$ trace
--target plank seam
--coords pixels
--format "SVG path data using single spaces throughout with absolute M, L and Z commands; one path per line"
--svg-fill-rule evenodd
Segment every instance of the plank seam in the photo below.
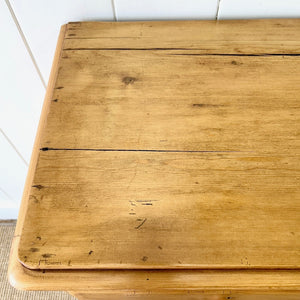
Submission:
M 86 148 L 56 148 L 44 147 L 39 149 L 42 151 L 88 151 L 109 152 L 156 152 L 160 152 L 183 153 L 238 153 L 245 152 L 249 153 L 254 151 L 243 151 L 225 150 L 221 151 L 215 150 L 176 150 L 156 149 L 106 149 Z
M 188 51 L 207 51 L 207 49 L 203 49 L 181 48 L 66 48 L 62 50 L 65 51 L 169 51 L 173 50 Z M 186 53 L 181 53 L 179 54 L 169 54 L 172 55 L 178 55 L 211 56 L 300 56 L 300 53 L 255 53 L 257 54 L 251 53 L 190 53 L 192 54 Z

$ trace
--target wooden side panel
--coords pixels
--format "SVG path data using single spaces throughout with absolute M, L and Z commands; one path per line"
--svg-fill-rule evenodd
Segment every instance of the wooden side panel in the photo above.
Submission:
M 18 259 L 18 250 L 20 238 L 28 206 L 29 195 L 35 172 L 40 151 L 41 141 L 41 134 L 45 126 L 54 87 L 58 70 L 58 64 L 62 51 L 66 28 L 66 24 L 61 28 L 56 48 L 56 50 L 51 73 L 48 84 L 48 88 L 45 97 L 35 141 L 25 184 L 20 208 L 14 237 L 13 238 L 11 251 L 9 260 L 8 275 L 9 280 L 12 286 L 18 287 L 22 287 L 26 286 L 32 277 L 28 275 L 27 269 L 22 266 Z M 38 279 L 37 283 L 37 287 L 39 286 L 40 282 Z
M 131 293 L 127 295 L 113 295 L 103 294 L 95 292 L 95 293 L 88 291 L 87 292 L 71 293 L 75 297 L 80 300 L 119 300 L 121 296 L 123 300 L 124 299 L 147 300 L 162 300 L 162 296 L 164 300 L 298 300 L 300 296 L 295 294 L 293 295 L 286 294 L 272 295 L 268 295 L 256 294 L 252 295 L 242 294 L 200 294 L 190 293 L 184 296 L 182 295 L 165 295 L 157 294 L 137 295 Z

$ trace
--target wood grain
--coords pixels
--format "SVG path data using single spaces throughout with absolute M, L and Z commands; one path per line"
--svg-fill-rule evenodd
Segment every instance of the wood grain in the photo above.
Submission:
M 276 56 L 258 57 L 204 56 L 188 51 L 64 51 L 53 96 L 46 129 L 43 135 L 42 146 L 51 148 L 92 149 L 141 149 L 233 151 L 293 152 L 300 148 L 299 129 L 300 57 Z
M 287 295 L 289 294 L 273 295 L 260 294 L 250 295 L 245 294 L 243 295 L 234 293 L 226 295 L 222 294 L 213 294 L 193 293 L 193 292 L 183 298 L 186 300 L 231 300 L 229 299 L 236 300 L 284 300 L 282 299 L 289 300 L 298 300 L 298 295 Z M 119 300 L 121 296 L 117 295 L 101 294 L 97 292 L 78 292 L 76 293 L 70 293 L 75 297 L 80 300 Z M 143 299 L 152 300 L 158 300 L 162 299 L 162 294 L 152 294 L 144 295 L 138 295 L 130 294 L 122 296 L 122 299 L 128 299 L 145 300 Z M 164 295 L 163 299 L 169 300 L 176 300 L 183 299 L 181 295 Z
M 30 193 L 27 214 L 20 242 L 19 255 L 21 261 L 29 268 L 101 268 L 286 268 L 298 268 L 300 259 L 299 252 L 299 202 L 294 200 L 299 198 L 299 156 L 262 156 L 254 154 L 226 153 L 166 153 L 131 151 L 46 151 L 41 153 Z
M 149 22 L 122 22 L 118 23 L 110 22 L 81 22 L 69 23 L 65 42 L 64 49 L 167 49 L 198 49 L 201 53 L 228 54 L 300 54 L 300 34 L 299 29 L 300 23 L 300 19 L 274 19 L 272 20 L 239 20 L 213 21 L 202 21 L 195 25 L 195 21 L 179 21 L 167 22 L 161 21 Z
M 299 20 L 257 20 L 253 21 L 120 23 L 72 23 L 62 29 L 29 171 L 10 259 L 9 274 L 10 282 L 19 289 L 68 290 L 80 297 L 122 297 L 128 295 L 177 295 L 181 296 L 207 294 L 209 299 L 222 298 L 247 299 L 247 294 L 264 295 L 278 294 L 278 299 L 295 299 L 299 294 L 299 208 L 299 112 L 298 101 L 299 48 Z M 120 236 L 109 235 L 111 241 L 125 241 L 124 232 L 143 249 L 131 253 L 117 246 L 106 250 L 107 267 L 124 266 L 114 257 L 109 259 L 109 251 L 120 250 L 126 258 L 125 263 L 141 258 L 138 263 L 146 268 L 162 265 L 176 270 L 84 269 L 87 262 L 94 264 L 93 257 L 108 240 L 84 243 L 91 233 L 102 234 L 100 227 L 91 228 L 85 218 L 85 231 L 79 226 L 85 212 L 93 223 L 99 215 L 98 223 Z M 32 249 L 45 250 L 49 246 L 53 252 L 29 251 L 27 258 L 18 260 L 18 247 L 20 253 L 28 251 L 28 241 L 39 242 L 44 238 L 36 233 L 41 224 L 49 240 L 57 244 L 31 245 Z M 26 268 L 22 264 L 37 266 L 39 254 L 74 255 L 80 269 L 73 269 L 72 262 L 61 259 L 60 264 L 55 266 L 54 256 L 45 257 L 36 270 Z M 146 214 L 149 218 L 135 225 L 125 203 L 142 203 L 135 213 Z M 157 195 L 164 195 L 158 207 L 151 202 L 132 202 L 140 192 L 143 197 L 157 189 Z M 184 256 L 187 268 L 194 268 L 197 263 L 209 262 L 208 269 L 187 270 L 172 264 L 179 254 Z M 200 245 L 199 240 L 178 228 L 181 223 L 183 229 L 191 229 L 198 233 L 206 248 L 199 247 L 202 257 L 193 248 L 186 251 L 188 245 Z M 209 234 L 197 226 L 201 223 L 207 229 L 209 222 L 215 230 L 208 241 L 203 238 Z M 130 133 L 125 126 L 118 126 L 118 119 L 132 129 L 134 119 L 138 132 Z M 109 149 L 121 150 L 120 144 L 130 150 L 147 150 L 143 151 L 100 151 L 106 144 Z M 67 248 L 74 237 L 84 247 Z M 168 247 L 152 247 L 160 236 Z M 49 219 L 48 229 L 40 216 L 35 215 L 34 210 Z M 175 243 L 177 235 L 186 238 L 187 243 Z M 221 262 L 228 270 L 220 270 L 219 252 L 225 260 Z M 175 229 L 173 236 L 162 230 L 166 223 L 167 230 Z M 195 262 L 188 256 L 187 251 L 195 251 Z M 114 209 L 114 222 L 110 216 L 109 207 Z M 187 221 L 177 220 L 183 212 Z M 164 79 L 167 75 L 173 81 L 174 86 Z M 161 253 L 169 248 L 171 257 Z M 241 262 L 235 258 L 248 253 Z M 172 222 L 165 222 L 161 215 L 167 216 Z M 163 187 L 164 182 L 169 186 L 171 194 Z M 77 227 L 79 234 L 67 230 Z M 149 124 L 154 121 L 161 122 L 161 126 Z M 141 239 L 143 233 L 149 236 L 149 240 Z M 99 243 L 93 250 L 89 246 L 93 243 Z M 109 101 L 109 107 L 103 107 L 104 101 Z M 152 113 L 151 120 L 147 119 L 147 112 Z M 155 78 L 156 69 L 162 74 Z M 19 247 L 20 235 L 24 246 Z M 164 141 L 164 134 L 172 139 Z M 213 252 L 212 244 L 219 246 Z M 89 257 L 83 261 L 82 253 Z M 136 64 L 131 58 L 137 55 Z M 230 256 L 227 247 L 235 254 Z M 217 134 L 220 127 L 224 134 Z M 174 200 L 175 206 L 167 206 Z M 141 250 L 149 251 L 149 257 Z

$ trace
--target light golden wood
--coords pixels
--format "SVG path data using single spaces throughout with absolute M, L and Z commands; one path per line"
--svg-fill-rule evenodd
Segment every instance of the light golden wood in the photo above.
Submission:
M 297 300 L 299 299 L 298 295 L 289 295 L 285 294 L 277 295 L 265 295 L 267 294 L 259 295 L 250 295 L 230 294 L 226 295 L 222 294 L 201 294 L 193 292 L 183 298 L 186 300 Z M 117 295 L 102 295 L 96 292 L 95 293 L 89 292 L 83 293 L 70 293 L 76 297 L 80 300 L 119 300 L 121 296 Z M 163 295 L 159 294 L 137 295 L 132 293 L 127 295 L 122 296 L 122 299 L 128 299 L 145 300 L 143 299 L 152 300 L 161 300 Z M 177 300 L 182 299 L 182 295 L 164 295 L 163 298 L 165 300 Z
M 300 147 L 299 126 L 300 56 L 247 56 L 243 57 L 202 55 L 197 52 L 167 50 L 163 51 L 102 51 L 64 51 L 48 118 L 47 127 L 43 136 L 42 147 L 58 148 L 97 149 L 138 149 L 191 150 L 277 152 L 284 153 L 297 151 Z
M 150 293 L 160 298 L 170 294 L 180 298 L 204 294 L 209 294 L 207 299 L 234 297 L 233 299 L 248 299 L 246 296 L 264 294 L 261 298 L 271 294 L 274 299 L 296 299 L 299 295 L 300 286 L 299 257 L 298 235 L 299 221 L 299 193 L 297 189 L 299 177 L 299 120 L 297 76 L 299 72 L 299 58 L 293 54 L 299 54 L 299 20 L 258 20 L 260 21 L 189 22 L 125 23 L 120 24 L 104 23 L 77 23 L 69 24 L 65 35 L 65 25 L 62 29 L 53 66 L 38 133 L 28 175 L 11 254 L 9 269 L 9 280 L 16 288 L 46 290 L 67 290 L 84 299 L 118 298 L 135 294 L 143 298 Z M 91 178 L 103 180 L 111 173 L 111 181 L 115 183 L 114 189 L 110 185 L 99 188 L 94 180 L 89 187 L 112 193 L 117 192 L 117 178 L 119 173 L 124 192 L 125 181 L 129 187 L 124 196 L 132 196 L 133 188 L 140 190 L 150 184 L 141 180 L 151 178 L 164 195 L 169 195 L 162 187 L 162 182 L 168 182 L 170 169 L 177 170 L 170 175 L 182 189 L 185 199 L 202 199 L 197 197 L 199 191 L 213 183 L 213 178 L 209 171 L 212 166 L 221 188 L 201 193 L 207 196 L 212 195 L 212 203 L 206 201 L 204 208 L 211 213 L 206 215 L 212 219 L 217 213 L 217 206 L 221 208 L 218 213 L 228 217 L 232 216 L 232 226 L 239 229 L 253 221 L 253 226 L 246 229 L 244 237 L 238 229 L 230 238 L 237 237 L 242 242 L 240 251 L 249 250 L 254 260 L 240 266 L 247 269 L 163 270 L 84 270 L 85 264 L 80 269 L 72 270 L 73 266 L 65 266 L 69 269 L 52 269 L 55 266 L 44 262 L 43 270 L 29 270 L 18 261 L 18 252 L 20 237 L 23 228 L 28 237 L 36 235 L 36 227 L 32 227 L 31 234 L 27 224 L 35 225 L 44 223 L 39 216 L 30 221 L 27 212 L 35 213 L 28 208 L 34 204 L 33 197 L 44 195 L 43 201 L 37 198 L 39 205 L 50 208 L 48 216 L 43 211 L 44 217 L 51 217 L 51 206 L 58 214 L 60 202 L 50 193 L 45 195 L 46 190 L 64 194 L 68 200 L 67 205 L 72 208 L 78 207 L 82 200 L 70 200 L 78 189 L 83 199 L 92 202 L 87 193 L 89 182 L 84 174 L 95 174 Z M 169 109 L 173 111 L 176 122 L 169 118 L 169 122 L 178 130 L 169 132 L 169 136 L 179 138 L 180 144 L 175 138 L 160 150 L 170 150 L 170 145 L 174 145 L 174 151 L 183 145 L 182 150 L 219 151 L 215 153 L 147 152 L 120 152 L 86 151 L 87 147 L 96 150 L 104 147 L 120 149 L 119 143 L 132 148 L 146 146 L 150 149 L 156 149 L 163 144 L 163 139 L 155 140 L 155 126 L 149 126 L 145 115 L 136 113 L 136 109 L 140 109 L 137 98 L 147 94 L 153 96 L 166 95 L 164 108 L 159 101 L 145 107 L 151 111 L 153 120 L 161 122 L 162 130 L 157 124 L 157 133 L 159 137 L 171 127 L 159 115 L 160 111 L 165 112 Z M 145 67 L 139 63 L 144 59 L 150 71 L 153 63 L 159 69 L 159 60 L 168 67 L 167 61 L 174 67 L 176 63 L 174 53 L 178 56 L 183 68 L 175 67 L 180 77 L 181 71 L 190 78 L 179 77 L 174 79 L 179 88 L 169 87 L 169 91 L 150 73 L 145 77 L 153 83 L 149 87 L 135 78 L 145 78 L 118 73 L 116 54 L 134 70 Z M 199 108 L 205 122 L 209 121 L 208 114 L 220 127 L 235 129 L 228 121 L 228 117 L 238 118 L 238 108 L 242 117 L 239 124 L 241 133 L 234 132 L 231 141 L 229 132 L 224 131 L 224 135 L 213 132 L 211 124 L 202 128 L 211 128 L 205 133 L 195 129 L 194 138 L 202 134 L 205 149 L 198 147 L 201 141 L 194 142 L 192 132 L 182 130 L 188 128 L 177 124 L 184 119 L 186 123 L 191 117 L 193 126 L 205 126 L 192 117 L 195 113 L 194 108 Z M 119 112 L 124 110 L 124 115 L 130 113 L 136 120 L 136 125 L 143 124 L 138 132 L 129 134 L 126 128 L 119 127 L 122 134 L 118 134 L 114 127 L 119 119 L 123 125 L 127 119 Z M 225 79 L 217 75 L 224 67 L 228 69 L 229 78 L 236 83 L 235 88 L 241 98 L 232 93 L 232 100 L 229 99 L 229 90 L 233 88 L 228 79 L 228 90 L 224 87 Z M 211 70 L 207 69 L 207 77 L 197 69 L 196 73 L 184 71 L 192 63 L 202 62 L 202 58 L 205 63 L 201 68 L 209 64 L 213 66 Z M 184 90 L 188 88 L 193 96 L 193 84 L 198 90 L 202 88 L 205 93 L 201 94 L 200 100 L 210 100 L 206 102 L 192 102 L 200 98 L 189 98 Z M 67 71 L 66 66 L 74 68 L 74 93 L 69 91 L 70 80 L 64 85 L 59 85 L 71 75 Z M 108 110 L 101 108 L 97 99 L 102 94 L 112 102 Z M 85 164 L 95 162 L 104 164 L 109 171 L 101 177 L 96 174 L 102 169 L 94 164 L 88 169 Z M 254 240 L 254 245 L 261 243 L 263 251 L 270 250 L 271 255 L 266 255 L 263 261 L 258 250 L 250 247 Z M 88 74 L 77 54 L 82 53 L 91 69 L 95 71 L 94 75 Z M 57 150 L 39 151 L 42 147 L 76 149 L 82 144 L 82 151 Z M 128 223 L 129 214 L 122 202 L 121 208 L 123 225 Z M 67 120 L 72 116 L 78 137 L 74 138 L 67 132 L 73 130 Z M 78 184 L 74 191 L 69 186 L 77 176 L 82 179 L 82 190 Z M 156 216 L 163 212 L 176 218 L 164 206 L 160 210 L 153 206 Z M 236 267 L 234 257 L 229 258 L 229 250 L 221 255 L 228 258 L 227 264 Z M 205 79 L 203 86 L 196 80 L 189 86 L 193 74 Z M 58 181 L 52 181 L 58 170 L 60 175 L 65 174 L 61 186 Z M 170 94 L 177 91 L 180 99 L 174 106 Z M 71 172 L 70 164 L 84 166 L 82 171 Z M 211 96 L 213 89 L 212 76 L 216 77 L 216 97 Z M 229 218 L 221 221 L 225 226 L 220 229 L 224 232 L 229 228 Z M 110 113 L 114 119 L 106 119 L 101 128 L 96 126 Z M 193 176 L 200 176 L 201 184 L 194 182 L 195 186 L 191 186 Z M 252 79 L 258 89 L 252 90 L 246 81 Z M 216 54 L 240 54 L 227 62 L 225 55 Z M 140 58 L 136 64 L 131 63 L 130 53 Z M 106 70 L 104 60 L 108 60 L 113 76 Z M 241 124 L 248 120 L 252 135 Z M 127 51 L 125 45 L 130 49 L 134 48 L 147 49 L 147 51 Z M 94 122 L 98 131 L 99 141 L 96 134 L 89 122 Z M 172 246 L 172 235 L 166 236 L 165 242 Z M 249 234 L 254 236 L 247 247 L 245 242 Z M 107 78 L 106 84 L 99 76 L 101 70 Z M 109 80 L 116 94 L 108 92 Z M 105 155 L 117 157 L 110 164 Z M 36 179 L 44 181 L 44 187 L 38 187 Z M 165 92 L 160 94 L 154 89 L 155 84 Z M 253 57 L 245 54 L 264 54 L 272 55 Z M 38 252 L 29 251 L 36 262 Z M 89 139 L 84 138 L 88 127 L 91 131 Z M 69 226 L 71 222 L 63 215 L 64 224 Z M 230 177 L 221 176 L 226 167 Z M 172 192 L 176 194 L 176 185 L 170 184 Z M 233 188 L 233 179 L 242 184 Z M 69 193 L 61 190 L 62 186 L 69 187 Z M 169 70 L 165 70 L 162 74 L 173 76 Z M 190 105 L 197 104 L 188 111 L 185 103 Z M 190 201 L 180 202 L 177 194 L 177 203 L 190 204 Z M 221 106 L 226 98 L 230 106 Z M 177 163 L 179 157 L 183 157 L 184 164 Z M 214 161 L 219 163 L 220 169 L 215 169 Z M 123 105 L 122 99 L 129 102 L 130 106 Z M 287 270 L 265 270 L 274 267 Z M 261 202 L 257 201 L 250 195 L 256 195 Z M 127 170 L 131 181 L 124 176 Z M 218 70 L 214 58 L 221 65 Z M 164 175 L 168 174 L 160 181 L 158 175 Z M 260 218 L 254 219 L 254 210 Z M 140 228 L 144 230 L 149 219 Z M 220 238 L 215 240 L 221 243 L 226 241 Z M 267 241 L 271 242 L 276 247 L 268 246 Z M 128 125 L 132 124 L 131 118 L 127 118 Z M 262 229 L 263 219 L 268 220 Z M 176 110 L 184 115 L 182 120 Z M 51 139 L 45 139 L 52 131 Z M 68 166 L 64 163 L 68 158 L 70 162 Z M 214 261 L 208 267 L 215 268 Z M 260 265 L 262 269 L 250 269 Z M 233 210 L 237 210 L 238 214 L 233 216 Z M 192 225 L 184 223 L 185 229 Z M 154 97 L 149 97 L 144 106 Z M 245 88 L 251 95 L 243 93 Z M 239 71 L 245 65 L 244 73 Z M 110 132 L 114 138 L 107 138 Z M 245 81 L 241 80 L 241 76 L 246 76 Z M 203 58 L 203 54 L 213 54 Z M 75 219 L 74 226 L 80 222 Z M 284 58 L 276 54 L 285 54 Z M 228 116 L 222 119 L 222 113 Z M 81 124 L 75 120 L 81 118 Z M 153 107 L 158 104 L 158 111 Z M 56 121 L 61 126 L 54 126 Z M 106 135 L 101 131 L 106 128 Z M 66 239 L 61 241 L 66 246 Z M 260 83 L 256 77 L 263 79 Z M 69 215 L 75 214 L 71 209 Z M 194 217 L 197 211 L 188 210 L 193 212 Z M 142 264 L 150 263 L 148 259 Z M 120 63 L 120 71 L 124 67 Z M 237 66 L 236 71 L 230 69 Z M 285 72 L 279 68 L 290 70 Z M 43 127 L 47 119 L 47 127 Z M 49 158 L 53 162 L 49 166 Z M 134 230 L 140 234 L 139 228 Z M 57 239 L 57 247 L 61 247 Z M 89 90 L 88 82 L 92 83 Z M 204 30 L 199 30 L 200 24 Z M 287 59 L 285 65 L 282 59 Z M 164 49 L 159 51 L 152 48 Z M 48 171 L 49 177 L 44 176 Z M 196 206 L 201 202 L 195 201 Z M 287 73 L 294 73 L 294 77 Z M 152 172 L 147 174 L 143 170 Z M 162 223 L 157 222 L 154 227 Z M 50 203 L 49 199 L 56 200 Z M 251 69 L 253 63 L 256 67 Z M 219 152 L 228 150 L 232 152 Z M 175 228 L 178 223 L 174 221 Z M 234 72 L 238 75 L 235 79 Z M 222 73 L 225 78 L 227 73 Z M 260 96 L 265 92 L 265 97 Z M 245 219 L 241 220 L 244 213 Z M 167 256 L 163 259 L 171 259 Z M 189 186 L 192 192 L 188 191 Z
M 299 198 L 299 155 L 260 155 L 252 152 L 246 153 L 170 153 L 131 151 L 84 151 L 44 151 L 40 155 L 29 198 L 28 208 L 20 243 L 19 258 L 28 268 L 78 268 L 111 268 L 269 268 L 299 268 L 300 256 L 299 251 L 299 202 L 294 200 Z
M 162 21 L 148 22 L 129 22 L 113 23 L 107 22 L 103 23 L 99 22 L 77 22 L 68 24 L 68 28 L 64 45 L 64 49 L 175 49 L 197 49 L 203 53 L 218 54 L 280 54 L 284 53 L 291 54 L 300 54 L 300 19 L 274 19 L 272 20 L 239 20 L 213 21 L 201 21 L 201 28 L 196 25 L 195 21 L 180 21 L 166 22 Z

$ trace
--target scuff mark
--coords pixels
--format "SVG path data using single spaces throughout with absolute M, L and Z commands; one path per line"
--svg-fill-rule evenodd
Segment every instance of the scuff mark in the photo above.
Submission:
M 140 229 L 144 224 L 147 220 L 147 218 L 143 218 L 145 219 L 136 227 L 134 228 L 136 229 Z
M 40 190 L 45 187 L 42 185 L 34 185 L 31 187 L 36 188 L 39 190 Z

